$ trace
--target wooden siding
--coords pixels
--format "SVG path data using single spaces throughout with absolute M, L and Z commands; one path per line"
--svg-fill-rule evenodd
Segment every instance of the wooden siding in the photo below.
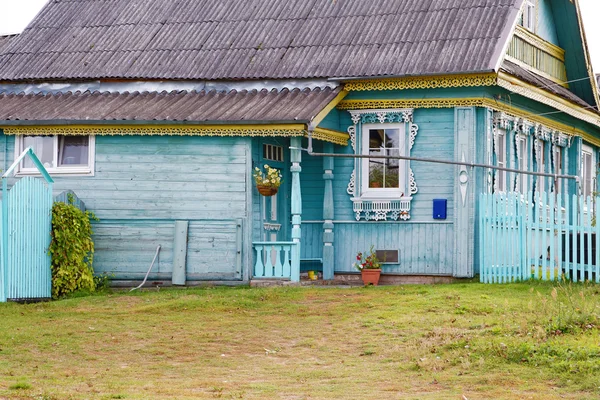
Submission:
M 250 228 L 247 220 L 249 203 L 245 187 L 249 177 L 250 138 L 237 138 L 154 136 L 97 136 L 95 176 L 55 176 L 54 194 L 71 189 L 101 221 L 94 224 L 96 249 L 95 272 L 114 274 L 115 279 L 142 279 L 152 261 L 157 246 L 162 245 L 160 254 L 150 278 L 170 280 L 173 256 L 172 251 L 175 220 L 189 220 L 187 267 L 187 280 L 200 280 L 243 279 L 243 274 L 236 262 L 236 220 L 241 219 L 246 230 Z M 247 258 L 251 252 L 248 235 L 243 252 L 243 265 L 249 265 Z M 14 152 L 14 137 L 3 136 L 8 140 L 8 158 L 12 159 Z
M 363 222 L 348 224 L 336 224 L 335 229 L 337 239 L 335 245 L 335 272 L 357 272 L 352 266 L 358 251 L 364 251 L 369 249 L 371 245 L 380 250 L 400 250 L 399 264 L 386 264 L 383 268 L 383 273 L 401 274 L 452 275 L 453 271 L 454 243 L 454 231 L 452 223 L 399 223 Z
M 536 34 L 545 40 L 555 45 L 559 46 L 558 36 L 556 30 L 552 8 L 549 0 L 538 0 L 537 3 L 538 7 L 537 16 L 537 29 Z
M 432 214 L 432 199 L 448 199 L 448 220 L 452 220 L 454 178 L 454 167 L 445 165 L 417 162 L 411 162 L 419 192 L 413 196 L 411 207 L 411 220 L 420 222 L 433 221 Z M 420 128 L 411 155 L 415 157 L 434 158 L 444 160 L 454 160 L 454 109 L 418 109 L 414 111 L 414 121 Z M 335 220 L 350 221 L 355 220 L 350 197 L 346 191 L 354 166 L 354 159 L 338 158 L 335 160 L 334 183 Z M 342 119 L 343 126 L 339 128 L 345 130 L 352 124 L 349 116 Z M 352 152 L 351 146 L 340 148 L 336 146 L 336 151 Z

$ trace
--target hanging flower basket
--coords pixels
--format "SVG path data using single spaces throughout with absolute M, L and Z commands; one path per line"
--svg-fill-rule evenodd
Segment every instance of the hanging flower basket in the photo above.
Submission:
M 253 174 L 257 189 L 261 195 L 268 197 L 272 196 L 276 194 L 282 182 L 282 174 L 278 169 L 267 166 L 269 165 L 264 165 L 265 173 L 260 168 L 256 167 Z
M 258 185 L 256 186 L 260 194 L 266 197 L 269 197 L 274 195 L 278 193 L 278 188 L 272 187 L 273 186 L 262 185 Z

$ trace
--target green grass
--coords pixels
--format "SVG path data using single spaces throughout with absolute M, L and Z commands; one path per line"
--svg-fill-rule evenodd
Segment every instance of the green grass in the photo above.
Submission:
M 493 399 L 591 399 L 600 397 L 600 337 L 598 327 L 600 286 L 533 283 L 489 286 L 469 282 L 451 285 L 353 288 L 213 288 L 108 294 L 30 305 L 0 304 L 0 398 L 35 399 L 148 399 L 152 398 L 193 399 L 335 399 Z

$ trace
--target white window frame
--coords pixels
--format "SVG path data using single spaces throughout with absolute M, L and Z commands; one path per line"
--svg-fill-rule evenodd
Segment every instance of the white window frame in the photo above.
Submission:
M 498 147 L 496 150 L 496 165 L 499 167 L 506 168 L 507 160 L 507 136 L 504 130 L 499 130 L 497 134 L 497 140 L 496 144 Z M 496 186 L 497 192 L 502 193 L 507 193 L 507 179 L 508 175 L 506 171 L 502 170 L 497 170 L 496 176 L 497 182 Z
M 369 165 L 370 159 L 364 158 L 360 162 L 361 168 L 361 199 L 395 199 L 410 198 L 407 194 L 407 174 L 408 164 L 406 160 L 399 160 L 399 188 L 369 188 Z M 399 156 L 405 156 L 407 153 L 407 136 L 405 123 L 378 123 L 376 124 L 362 124 L 362 142 L 361 151 L 362 155 L 369 155 L 369 141 L 370 137 L 369 132 L 372 129 L 399 129 L 399 139 L 401 143 L 400 152 Z
M 559 146 L 555 146 L 553 150 L 554 154 L 553 153 L 554 167 L 554 173 L 557 175 L 563 175 L 563 160 L 564 154 L 563 148 Z M 561 188 L 562 184 L 562 178 L 556 178 L 554 184 L 554 191 L 558 194 L 562 192 Z
M 537 171 L 539 173 L 545 173 L 546 155 L 546 142 L 542 140 L 539 140 L 538 148 L 536 149 Z M 536 189 L 537 193 L 545 192 L 546 180 L 546 176 L 537 176 Z
M 536 12 L 536 5 L 532 0 L 527 0 L 524 5 L 522 17 L 523 21 L 523 27 L 528 30 L 534 33 L 536 32 L 536 21 L 537 17 Z
M 592 147 L 583 143 L 582 147 L 581 162 L 581 166 L 582 190 L 581 192 L 584 197 L 587 197 L 586 191 L 589 187 L 589 196 L 593 197 L 595 190 L 595 183 L 596 179 L 595 168 L 596 162 L 595 157 L 595 153 Z M 588 157 L 589 155 L 591 164 L 590 177 L 586 176 L 585 165 L 584 159 L 586 154 Z
M 529 159 L 528 154 L 528 143 L 527 136 L 520 136 L 518 140 L 519 152 L 518 169 L 524 171 L 528 171 L 528 163 Z M 519 193 L 523 194 L 527 194 L 529 175 L 521 173 L 519 175 L 519 185 L 518 189 Z
M 55 175 L 88 176 L 93 176 L 95 169 L 95 135 L 86 136 L 89 138 L 88 151 L 88 165 L 84 166 L 80 165 L 76 166 L 58 166 L 58 143 L 60 135 L 52 135 L 53 141 L 53 157 L 52 166 L 46 168 L 49 173 Z M 25 135 L 18 135 L 15 140 L 15 150 L 14 159 L 16 160 L 25 149 L 24 142 Z M 16 174 L 20 176 L 33 175 L 39 175 L 37 168 L 24 168 L 22 161 L 17 167 Z

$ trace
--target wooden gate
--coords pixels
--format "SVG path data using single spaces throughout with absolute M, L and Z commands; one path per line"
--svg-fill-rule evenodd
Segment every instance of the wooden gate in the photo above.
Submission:
M 584 198 L 576 195 L 563 197 L 559 194 L 530 193 L 526 196 L 518 193 L 480 195 L 479 212 L 479 228 L 480 281 L 487 283 L 504 283 L 531 279 L 552 280 L 564 277 L 575 282 L 586 280 L 600 282 L 600 250 L 600 226 L 595 222 L 600 208 L 598 198 Z
M 0 303 L 8 299 L 13 300 L 42 299 L 51 297 L 51 260 L 48 253 L 51 237 L 52 179 L 34 153 L 31 148 L 27 148 L 2 177 L 1 227 L 0 256 Z M 15 182 L 12 188 L 8 189 L 8 179 L 17 166 L 28 155 L 41 174 L 43 179 L 31 177 L 25 177 Z

